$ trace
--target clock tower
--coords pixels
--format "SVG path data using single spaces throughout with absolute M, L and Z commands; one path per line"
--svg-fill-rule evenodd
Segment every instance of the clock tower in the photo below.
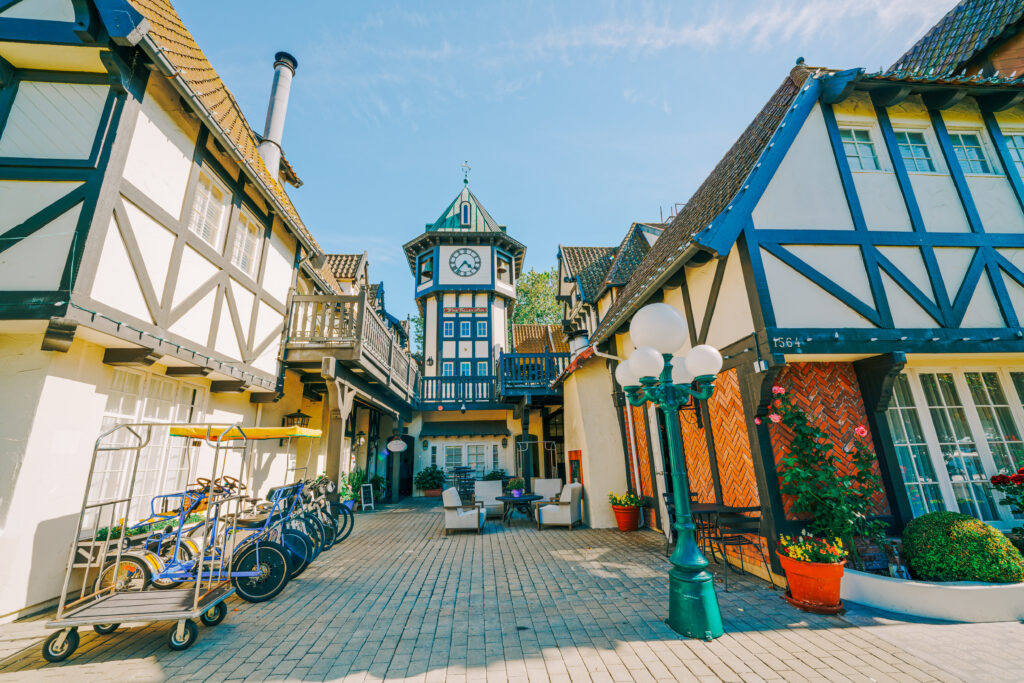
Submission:
M 423 377 L 451 377 L 451 388 L 441 389 L 435 400 L 462 400 L 468 396 L 470 404 L 494 402 L 494 394 L 483 387 L 493 386 L 498 356 L 506 349 L 511 310 L 515 300 L 515 285 L 521 269 L 526 247 L 507 235 L 505 226 L 497 224 L 468 187 L 468 181 L 464 181 L 464 187 L 435 222 L 426 225 L 424 232 L 403 246 L 416 282 L 415 293 L 419 309 L 424 321 Z M 455 391 L 456 385 L 475 386 L 471 392 Z

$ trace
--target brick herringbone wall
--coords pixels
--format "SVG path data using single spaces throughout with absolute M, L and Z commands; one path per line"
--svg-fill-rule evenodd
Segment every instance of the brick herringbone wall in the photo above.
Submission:
M 715 503 L 715 496 L 711 470 L 711 464 L 705 434 L 702 430 L 697 430 L 695 414 L 690 410 L 679 411 L 685 461 L 690 490 L 697 494 L 698 501 L 702 503 Z
M 834 448 L 847 466 L 843 473 L 851 473 L 848 454 L 854 443 L 854 429 L 860 425 L 867 425 L 867 416 L 856 375 L 852 363 L 836 362 L 832 363 L 796 363 L 788 365 L 779 373 L 775 383 L 786 389 L 795 399 L 799 407 L 806 412 L 812 422 L 829 434 L 834 444 Z M 770 431 L 776 465 L 784 454 L 792 437 L 788 429 L 779 425 L 770 425 Z M 883 492 L 876 497 L 876 514 L 889 514 L 889 505 Z M 792 497 L 783 495 L 783 502 L 788 520 L 796 518 L 790 514 Z M 877 461 L 874 470 L 878 474 Z

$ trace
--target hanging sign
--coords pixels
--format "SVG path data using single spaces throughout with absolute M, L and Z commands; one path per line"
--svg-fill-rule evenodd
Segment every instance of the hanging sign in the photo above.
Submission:
M 386 444 L 389 451 L 398 453 L 406 450 L 407 446 L 406 442 L 401 439 L 395 439 L 390 441 Z
M 466 313 L 471 314 L 482 313 L 486 313 L 487 311 L 486 307 L 444 307 L 443 311 L 447 314 L 459 314 Z

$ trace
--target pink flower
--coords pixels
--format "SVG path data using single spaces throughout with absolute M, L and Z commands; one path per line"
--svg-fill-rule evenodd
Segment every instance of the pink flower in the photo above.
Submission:
M 865 438 L 868 434 L 868 430 L 865 426 L 861 425 L 855 428 L 854 432 L 857 437 L 861 438 Z
M 759 417 L 755 417 L 754 419 L 754 423 L 755 425 L 759 425 L 761 424 L 761 420 Z
M 781 421 L 782 417 L 778 414 L 773 413 L 768 415 L 769 420 L 774 423 L 778 423 Z
M 783 387 L 776 385 L 772 387 L 772 393 L 776 395 L 780 395 L 785 393 L 786 390 Z

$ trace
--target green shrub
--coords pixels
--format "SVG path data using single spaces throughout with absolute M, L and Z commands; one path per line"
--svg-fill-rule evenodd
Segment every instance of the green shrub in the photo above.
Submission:
M 504 469 L 497 469 L 489 472 L 481 478 L 484 481 L 503 481 L 507 476 Z
M 973 581 L 997 583 L 1012 583 L 1024 581 L 1024 557 L 1001 532 L 973 517 L 959 513 L 942 511 L 929 513 L 910 521 L 903 533 L 903 546 L 907 564 L 915 578 L 931 581 Z
M 442 488 L 445 482 L 445 476 L 443 471 L 435 465 L 431 465 L 416 474 L 414 478 L 414 482 L 416 487 L 422 490 L 430 490 Z

